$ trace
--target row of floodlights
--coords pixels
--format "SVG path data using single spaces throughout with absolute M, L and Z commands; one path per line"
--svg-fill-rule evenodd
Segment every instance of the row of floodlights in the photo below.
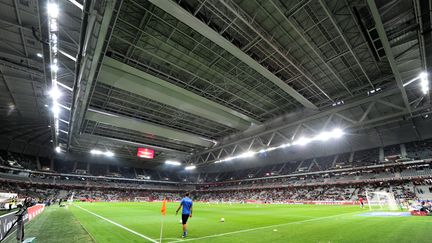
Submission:
M 255 154 L 263 153 L 278 149 L 279 149 L 300 145 L 298 146 L 303 146 L 310 143 L 314 141 L 327 141 L 331 139 L 337 139 L 341 137 L 345 134 L 343 130 L 339 128 L 336 128 L 330 131 L 321 132 L 321 133 L 313 137 L 301 137 L 293 142 L 294 143 L 288 143 L 280 145 L 275 147 L 271 147 L 257 151 L 248 151 L 244 153 L 237 155 L 238 156 L 229 157 L 219 160 L 215 161 L 215 163 L 220 163 L 233 160 L 235 159 L 248 158 L 255 156 Z
M 182 164 L 181 162 L 173 160 L 167 160 L 166 159 L 165 164 L 175 166 L 181 166 Z M 192 170 L 196 169 L 196 166 L 194 165 L 188 165 L 190 166 L 186 166 L 185 169 L 186 170 Z
M 114 153 L 110 151 L 106 150 L 107 151 L 96 150 L 98 149 L 94 149 L 90 150 L 90 153 L 94 155 L 103 155 L 107 157 L 113 157 L 114 155 Z

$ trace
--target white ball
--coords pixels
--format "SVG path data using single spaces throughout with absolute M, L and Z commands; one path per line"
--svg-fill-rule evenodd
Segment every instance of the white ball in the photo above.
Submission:
M 223 217 L 222 219 L 221 217 L 220 222 L 224 222 L 225 221 Z
M 182 224 L 182 220 L 180 218 L 179 223 Z

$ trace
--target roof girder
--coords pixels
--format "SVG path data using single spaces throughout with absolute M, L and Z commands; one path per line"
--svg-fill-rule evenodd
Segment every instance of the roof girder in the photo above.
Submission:
M 105 57 L 104 63 L 99 74 L 98 82 L 99 82 L 130 92 L 159 102 L 179 109 L 192 114 L 206 118 L 236 129 L 244 130 L 250 127 L 251 123 L 259 124 L 260 122 L 245 115 L 226 107 L 209 100 L 152 75 L 110 58 Z
M 300 103 L 306 107 L 314 109 L 318 109 L 318 107 L 299 93 L 294 89 L 252 58 L 222 36 L 178 5 L 176 3 L 169 0 L 148 0 L 153 4 L 174 17 L 210 40 L 224 49 L 243 62 L 268 79 L 295 99 Z
M 156 125 L 146 122 L 122 116 L 119 116 L 102 112 L 97 112 L 92 110 L 88 110 L 86 114 L 86 119 L 93 121 L 110 125 L 117 127 L 123 128 L 136 131 L 147 134 L 151 134 L 157 136 L 185 142 L 209 148 L 216 143 L 209 139 L 205 138 L 192 134 Z

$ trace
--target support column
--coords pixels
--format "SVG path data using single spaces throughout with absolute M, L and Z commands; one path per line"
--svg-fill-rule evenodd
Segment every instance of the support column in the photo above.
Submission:
M 87 174 L 90 174 L 90 164 L 88 161 L 87 166 Z
M 75 161 L 73 165 L 73 172 L 75 172 L 77 168 L 77 162 Z
M 334 168 L 338 159 L 339 155 L 340 154 L 336 154 L 333 160 L 332 164 L 332 168 Z
M 350 153 L 349 159 L 349 163 L 353 163 L 354 155 L 355 152 L 354 151 Z
M 36 161 L 37 169 L 39 170 L 43 169 L 41 167 L 39 156 L 36 156 Z
M 384 155 L 384 151 L 383 147 L 380 147 L 379 150 L 379 161 L 381 162 L 385 160 L 384 158 L 385 156 Z
M 51 156 L 50 161 L 50 171 L 54 171 L 54 160 Z
M 401 157 L 404 158 L 408 157 L 407 156 L 406 148 L 405 144 L 400 144 Z

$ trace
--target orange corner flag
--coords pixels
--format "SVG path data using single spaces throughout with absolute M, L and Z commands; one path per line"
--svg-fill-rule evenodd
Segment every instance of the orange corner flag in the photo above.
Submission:
M 166 199 L 164 199 L 162 203 L 161 212 L 164 217 L 166 214 Z

